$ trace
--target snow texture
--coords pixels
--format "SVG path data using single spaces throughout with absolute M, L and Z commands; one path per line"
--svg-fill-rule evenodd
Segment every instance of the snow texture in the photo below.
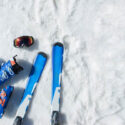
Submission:
M 39 51 L 42 51 L 48 54 L 48 61 L 34 95 L 33 99 L 26 116 L 23 125 L 50 125 L 51 112 L 51 108 L 50 104 L 51 100 L 52 67 L 51 65 L 52 55 L 52 46 L 57 40 L 63 43 L 65 48 L 64 55 L 64 60 L 62 84 L 61 106 L 60 108 L 61 112 L 60 125 L 125 125 L 125 6 L 125 0 L 0 0 L 0 63 L 9 59 L 17 54 L 18 56 L 18 62 L 26 69 L 3 85 L 11 85 L 15 86 L 15 90 L 13 93 L 3 118 L 0 121 L 0 125 L 12 125 L 15 117 L 24 88 L 25 88 L 27 79 L 34 59 Z M 35 44 L 30 48 L 17 49 L 13 47 L 13 40 L 17 37 L 24 35 L 32 35 L 35 39 Z

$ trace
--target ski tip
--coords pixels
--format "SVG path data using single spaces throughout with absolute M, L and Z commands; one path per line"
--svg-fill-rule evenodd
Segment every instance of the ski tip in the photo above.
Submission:
M 54 111 L 52 112 L 51 121 L 51 125 L 61 125 L 59 123 L 59 119 L 60 115 L 59 111 Z
M 21 125 L 22 123 L 22 118 L 18 116 L 17 116 L 15 120 L 14 121 L 13 125 Z
M 48 57 L 46 53 L 42 52 L 37 53 L 39 54 L 46 58 Z
M 63 44 L 60 42 L 56 42 L 54 45 L 54 46 L 58 46 L 63 47 Z

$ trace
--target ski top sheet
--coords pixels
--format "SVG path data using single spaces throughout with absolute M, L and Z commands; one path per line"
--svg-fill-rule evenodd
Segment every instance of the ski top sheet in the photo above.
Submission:
M 64 52 L 63 44 L 58 42 L 54 44 L 52 52 L 52 63 L 53 75 L 52 88 L 52 92 L 51 107 L 52 105 L 51 110 L 52 110 L 51 123 L 53 125 L 59 125 L 59 113 L 60 99 L 61 83 L 61 76 L 62 72 L 63 60 L 63 50 Z
M 46 63 L 47 59 L 47 58 L 46 54 L 45 54 L 41 52 L 39 52 L 34 63 L 32 67 L 31 72 L 29 76 L 29 79 L 25 90 L 22 98 L 21 101 L 19 108 L 17 112 L 15 120 L 13 124 L 14 125 L 21 125 L 26 112 L 30 103 L 31 99 L 33 95 L 34 89 L 35 91 L 36 86 L 39 81 L 41 75 Z

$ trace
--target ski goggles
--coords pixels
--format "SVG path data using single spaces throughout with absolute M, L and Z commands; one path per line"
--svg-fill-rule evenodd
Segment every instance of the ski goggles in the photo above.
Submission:
M 22 46 L 30 47 L 32 44 L 33 46 L 34 40 L 32 36 L 23 36 L 16 38 L 14 41 L 14 46 L 18 48 L 19 47 L 24 47 Z

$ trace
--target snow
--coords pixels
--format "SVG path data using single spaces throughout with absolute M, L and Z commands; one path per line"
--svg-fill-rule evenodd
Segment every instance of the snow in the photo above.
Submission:
M 61 115 L 60 124 L 63 125 L 125 125 L 125 52 L 125 0 L 0 0 L 0 52 L 0 63 L 8 60 L 12 57 L 17 54 L 19 63 L 26 69 L 3 85 L 12 85 L 16 88 L 9 102 L 6 112 L 0 121 L 0 125 L 12 125 L 16 114 L 23 91 L 26 85 L 27 78 L 31 68 L 34 59 L 39 51 L 42 51 L 48 54 L 49 58 L 46 66 L 36 90 L 27 114 L 24 120 L 24 125 L 50 125 L 51 111 L 50 103 L 51 97 L 52 68 L 51 63 L 52 56 L 51 55 L 53 42 L 59 41 L 63 43 L 65 48 L 64 55 L 64 61 L 62 85 L 61 110 Z M 13 47 L 13 41 L 17 36 L 30 35 L 35 38 L 35 44 L 30 48 L 17 49 Z

